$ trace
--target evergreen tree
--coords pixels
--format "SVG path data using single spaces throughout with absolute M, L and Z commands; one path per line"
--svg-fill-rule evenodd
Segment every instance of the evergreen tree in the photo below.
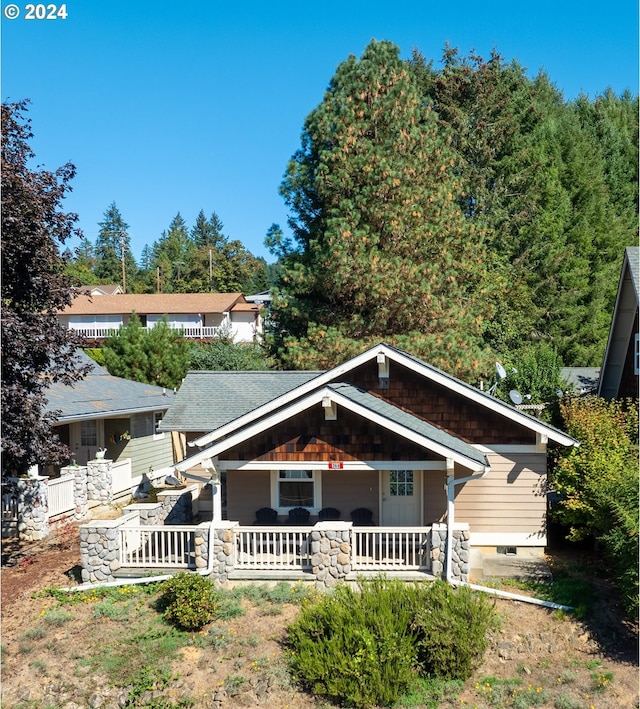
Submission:
M 130 245 L 130 238 L 128 233 L 129 225 L 125 223 L 114 201 L 105 211 L 103 221 L 99 222 L 100 229 L 96 240 L 95 249 L 96 266 L 94 272 L 101 282 L 111 284 L 120 283 L 125 291 L 132 290 L 137 274 L 137 269 Z M 123 272 L 123 257 L 124 259 L 124 275 Z
M 484 248 L 482 231 L 465 218 L 457 203 L 460 188 L 453 172 L 455 157 L 433 111 L 426 105 L 418 84 L 390 42 L 371 42 L 359 60 L 352 56 L 338 68 L 321 104 L 306 118 L 301 147 L 291 160 L 280 192 L 293 213 L 290 223 L 298 249 L 284 261 L 282 280 L 283 297 L 274 303 L 274 318 L 277 324 L 274 343 L 286 367 L 327 367 L 371 342 L 383 339 L 400 346 L 449 371 L 464 375 L 479 369 L 483 356 L 482 339 L 486 319 L 492 316 L 492 303 L 487 294 L 489 260 Z
M 186 373 L 188 366 L 188 356 L 189 345 L 180 333 L 169 327 L 166 317 L 148 331 L 143 328 L 137 314 L 133 312 L 126 327 L 120 328 L 117 333 L 104 342 L 103 351 L 105 365 L 110 374 L 139 382 L 171 388 L 178 387 Z
M 190 292 L 188 282 L 185 277 L 191 266 L 191 262 L 195 247 L 190 237 L 186 223 L 180 213 L 178 212 L 171 222 L 167 231 L 163 232 L 158 242 L 153 246 L 153 265 L 160 268 L 160 277 L 161 291 L 167 293 L 179 293 Z
M 77 343 L 73 333 L 58 324 L 57 311 L 72 303 L 71 286 L 65 271 L 65 262 L 58 249 L 70 236 L 82 236 L 75 226 L 77 215 L 61 211 L 61 205 L 76 170 L 70 162 L 53 172 L 31 169 L 30 164 L 34 154 L 29 145 L 32 134 L 29 120 L 25 118 L 27 101 L 3 103 L 1 115 L 3 137 L 1 159 L 2 197 L 2 272 L 1 285 L 2 307 L 1 349 L 2 355 L 1 438 L 3 475 L 22 475 L 34 464 L 63 462 L 69 451 L 52 432 L 56 412 L 46 412 L 46 389 L 52 381 L 72 384 L 86 373 L 72 354 Z

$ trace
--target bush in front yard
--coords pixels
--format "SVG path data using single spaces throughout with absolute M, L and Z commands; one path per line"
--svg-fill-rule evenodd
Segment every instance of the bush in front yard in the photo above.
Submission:
M 359 707 L 393 704 L 411 684 L 415 678 L 413 671 L 416 659 L 415 636 L 411 628 L 417 591 L 412 585 L 396 581 L 389 582 L 379 579 L 362 583 L 359 592 L 346 585 L 337 586 L 335 593 L 326 596 L 316 603 L 305 603 L 299 616 L 288 630 L 289 662 L 294 676 L 313 693 Z
M 455 589 L 442 581 L 414 584 L 380 578 L 361 582 L 359 590 L 343 585 L 316 603 L 305 602 L 298 618 L 288 629 L 289 661 L 294 677 L 314 693 L 354 707 L 391 706 L 417 685 L 421 677 L 466 679 L 481 661 L 487 646 L 487 632 L 498 625 L 493 602 L 465 587 Z
M 443 581 L 436 581 L 426 588 L 422 606 L 418 609 L 413 622 L 413 628 L 417 635 L 418 660 L 425 673 L 441 679 L 459 679 L 466 680 L 481 663 L 488 644 L 487 633 L 499 627 L 499 619 L 494 609 L 494 603 L 488 596 L 476 593 L 471 589 L 465 586 L 454 588 Z
M 215 618 L 218 604 L 213 583 L 208 578 L 195 574 L 182 572 L 161 584 L 161 594 L 158 600 L 158 608 L 163 611 L 163 617 L 166 621 L 183 630 L 198 630 Z

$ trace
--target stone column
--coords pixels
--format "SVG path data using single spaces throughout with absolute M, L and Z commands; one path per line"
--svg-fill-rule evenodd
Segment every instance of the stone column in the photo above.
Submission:
M 88 500 L 94 500 L 98 501 L 102 504 L 109 504 L 112 500 L 113 495 L 111 466 L 113 461 L 106 459 L 95 459 L 87 462 L 87 488 Z
M 48 493 L 47 481 L 48 477 L 36 475 L 32 477 L 8 479 L 15 484 L 18 507 L 18 532 L 21 539 L 28 541 L 36 541 L 48 537 L 49 529 Z
M 316 587 L 321 590 L 334 586 L 338 581 L 343 580 L 351 571 L 351 534 L 352 522 L 329 521 L 316 523 L 310 535 L 312 572 L 316 580 Z
M 470 568 L 469 563 L 470 556 L 469 551 L 469 525 L 465 523 L 456 523 L 453 528 L 451 558 L 451 575 L 453 579 L 464 582 L 468 582 Z M 431 564 L 431 572 L 433 576 L 445 578 L 447 565 L 450 561 L 446 558 L 447 552 L 447 524 L 435 523 L 432 525 L 430 554 Z
M 84 518 L 88 515 L 87 466 L 67 466 L 61 469 L 61 475 L 72 474 L 74 477 L 74 520 L 80 520 Z
M 207 554 L 206 562 L 209 562 L 208 556 L 208 535 L 213 535 L 213 548 L 212 552 L 214 556 L 211 572 L 208 577 L 214 581 L 221 583 L 226 582 L 235 565 L 236 555 L 234 528 L 240 525 L 236 521 L 220 521 L 214 523 L 206 522 L 199 525 L 196 534 L 197 542 L 201 540 L 201 544 L 196 543 L 196 567 L 201 568 L 206 568 L 207 564 L 203 563 L 205 559 L 204 554 Z M 204 532 L 208 528 L 208 534 L 205 538 Z M 200 555 L 201 561 L 197 561 Z M 206 551 L 203 547 L 207 545 Z

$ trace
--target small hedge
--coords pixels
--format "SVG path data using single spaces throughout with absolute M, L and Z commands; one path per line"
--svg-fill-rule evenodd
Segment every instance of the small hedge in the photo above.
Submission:
M 452 589 L 448 584 L 439 581 L 428 584 L 412 584 L 379 578 L 360 582 L 358 590 L 344 584 L 316 603 L 305 603 L 299 616 L 288 629 L 289 663 L 294 677 L 312 693 L 355 707 L 391 706 L 423 677 L 431 676 L 466 679 L 485 653 L 487 631 L 497 623 L 491 602 L 467 589 Z
M 214 619 L 219 605 L 213 584 L 210 579 L 199 575 L 182 572 L 162 584 L 160 595 L 158 599 L 158 607 L 163 613 L 163 618 L 168 622 L 178 628 L 185 630 L 198 630 Z

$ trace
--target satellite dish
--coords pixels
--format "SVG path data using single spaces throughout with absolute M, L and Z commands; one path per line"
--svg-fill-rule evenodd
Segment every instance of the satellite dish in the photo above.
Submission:
M 509 392 L 509 396 L 511 400 L 514 405 L 518 405 L 522 403 L 523 398 L 519 391 L 518 391 L 514 389 Z
M 501 379 L 505 379 L 507 375 L 505 370 L 503 366 L 500 362 L 496 362 L 496 368 L 497 376 Z

